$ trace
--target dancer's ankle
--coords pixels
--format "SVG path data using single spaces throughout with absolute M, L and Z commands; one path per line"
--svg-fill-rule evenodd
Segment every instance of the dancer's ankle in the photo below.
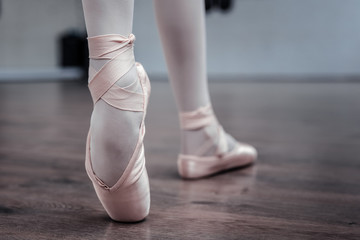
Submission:
M 227 151 L 231 151 L 236 144 L 236 140 L 230 135 L 224 132 L 226 141 L 225 143 L 219 143 L 219 132 L 220 128 L 222 128 L 215 115 L 210 104 L 192 111 L 190 112 L 184 112 L 180 113 L 181 133 L 181 154 L 187 155 L 204 156 L 213 156 L 218 154 L 219 146 L 221 144 L 225 144 L 225 146 L 221 147 Z

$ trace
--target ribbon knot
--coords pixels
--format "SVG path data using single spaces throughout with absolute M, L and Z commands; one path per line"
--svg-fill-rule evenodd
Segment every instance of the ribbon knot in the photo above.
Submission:
M 134 34 L 131 33 L 128 37 L 129 41 L 129 44 L 133 44 L 135 40 L 136 39 Z

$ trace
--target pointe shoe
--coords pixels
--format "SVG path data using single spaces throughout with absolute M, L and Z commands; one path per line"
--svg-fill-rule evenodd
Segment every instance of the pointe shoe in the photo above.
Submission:
M 131 111 L 140 111 L 144 112 L 140 127 L 139 136 L 134 152 L 125 170 L 117 182 L 112 186 L 106 185 L 95 173 L 92 166 L 90 152 L 90 146 L 91 132 L 88 133 L 86 148 L 86 156 L 85 165 L 87 173 L 93 184 L 96 193 L 105 210 L 113 220 L 123 222 L 135 222 L 143 220 L 149 214 L 150 202 L 150 195 L 148 175 L 145 166 L 145 161 L 143 141 L 145 133 L 145 128 L 144 121 L 150 93 L 151 89 L 149 79 L 144 69 L 140 63 L 135 63 L 133 52 L 133 42 L 136 38 L 131 34 L 128 38 L 118 35 L 105 35 L 88 38 L 89 42 L 90 57 L 101 59 L 110 59 L 94 77 L 89 83 L 89 87 L 94 104 L 101 98 L 109 104 L 119 109 Z M 131 92 L 121 88 L 114 83 L 130 70 L 134 63 L 136 66 L 138 78 L 142 88 L 142 94 Z
M 247 144 L 237 142 L 232 150 L 228 152 L 228 144 L 226 139 L 226 135 L 222 127 L 218 122 L 212 110 L 211 105 L 208 105 L 191 112 L 180 112 L 180 124 L 182 129 L 191 130 L 199 129 L 210 125 L 215 122 L 217 125 L 217 135 L 218 137 L 216 155 L 214 156 L 200 156 L 208 151 L 214 145 L 214 141 L 210 138 L 200 147 L 195 155 L 191 155 L 179 154 L 177 162 L 179 175 L 186 179 L 193 179 L 206 177 L 229 169 L 246 166 L 252 164 L 257 158 L 257 152 L 255 148 Z

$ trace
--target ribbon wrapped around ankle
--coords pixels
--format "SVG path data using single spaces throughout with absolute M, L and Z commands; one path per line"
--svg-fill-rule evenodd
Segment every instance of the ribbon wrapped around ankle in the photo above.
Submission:
M 117 34 L 111 34 L 107 35 L 101 35 L 88 38 L 89 48 L 89 58 L 96 60 L 105 60 L 109 61 L 89 80 L 89 85 L 88 85 L 94 104 L 101 98 L 109 104 L 119 109 L 131 111 L 143 111 L 144 95 L 140 93 L 131 92 L 114 84 L 134 66 L 135 62 L 133 50 L 133 44 L 135 40 L 135 36 L 131 34 L 127 37 Z
M 118 51 L 122 49 L 124 51 L 128 50 L 128 49 L 132 48 L 133 44 L 135 40 L 136 39 L 134 34 L 131 34 L 127 37 L 121 35 L 115 34 L 111 34 L 107 35 L 101 35 L 92 37 L 88 37 L 89 53 L 89 58 L 94 59 L 111 59 L 120 53 Z
M 180 112 L 179 116 L 180 120 L 180 125 L 182 129 L 189 130 L 193 130 L 204 127 L 211 124 L 212 122 L 216 121 L 212 108 L 210 104 L 207 105 L 202 107 L 201 107 L 194 111 L 186 112 Z
M 218 122 L 213 111 L 212 106 L 209 104 L 199 108 L 193 111 L 187 112 L 180 112 L 179 116 L 181 128 L 187 130 L 194 130 L 202 128 L 212 124 L 217 124 L 217 136 L 216 140 L 210 138 L 205 141 L 201 147 L 199 147 L 195 153 L 197 155 L 202 155 L 206 153 L 213 145 L 217 145 L 216 153 L 219 157 L 224 154 L 228 151 L 228 145 L 226 139 L 226 135 L 222 127 Z M 209 132 L 207 136 L 210 136 Z

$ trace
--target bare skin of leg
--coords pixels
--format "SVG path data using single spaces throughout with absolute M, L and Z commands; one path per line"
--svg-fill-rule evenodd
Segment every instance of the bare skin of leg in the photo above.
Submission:
M 114 185 L 121 176 L 128 163 L 134 150 L 139 134 L 139 126 L 141 122 L 143 114 L 142 112 L 123 111 L 113 107 L 101 99 L 95 105 L 92 113 L 90 127 L 91 135 L 90 150 L 93 169 L 96 175 L 109 186 Z M 115 34 L 119 34 L 127 37 L 132 32 L 134 0 L 82 0 L 88 37 L 93 37 L 101 35 Z M 119 86 L 135 92 L 141 92 L 135 65 L 129 71 L 115 83 Z M 96 73 L 108 60 L 90 59 L 89 81 Z
M 179 112 L 184 112 L 193 111 L 201 107 L 211 103 L 209 94 L 206 64 L 206 38 L 205 15 L 204 0 L 153 0 L 155 9 L 158 28 L 167 64 L 171 85 L 175 96 L 177 107 Z M 181 141 L 182 145 L 181 154 L 191 154 L 195 152 L 206 138 L 210 137 L 214 138 L 214 147 L 205 155 L 214 155 L 216 147 L 217 129 L 216 124 L 197 130 L 181 130 Z M 231 136 L 227 134 L 227 140 L 230 151 L 236 142 Z

